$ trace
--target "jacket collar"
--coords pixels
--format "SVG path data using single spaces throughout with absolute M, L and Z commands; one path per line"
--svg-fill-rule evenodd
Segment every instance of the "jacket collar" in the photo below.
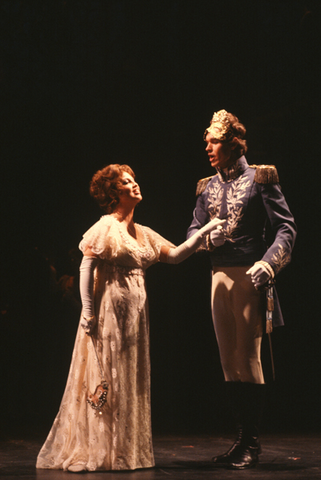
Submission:
M 239 158 L 238 158 L 234 164 L 230 165 L 227 169 L 223 170 L 217 167 L 217 171 L 219 176 L 220 181 L 225 182 L 230 182 L 232 181 L 243 174 L 246 169 L 247 169 L 248 165 L 247 161 L 244 155 Z

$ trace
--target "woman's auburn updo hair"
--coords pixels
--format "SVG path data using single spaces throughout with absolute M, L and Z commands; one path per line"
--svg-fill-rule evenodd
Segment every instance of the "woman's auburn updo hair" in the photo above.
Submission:
M 134 178 L 136 177 L 132 169 L 127 165 L 111 164 L 98 171 L 94 174 L 90 183 L 90 189 L 89 187 L 90 194 L 97 202 L 102 209 L 108 214 L 113 213 L 119 202 L 119 187 L 121 183 L 121 179 L 123 172 L 126 172 Z

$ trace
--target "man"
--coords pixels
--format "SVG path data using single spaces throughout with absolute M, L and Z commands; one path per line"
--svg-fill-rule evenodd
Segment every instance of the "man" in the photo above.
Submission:
M 238 425 L 238 437 L 228 452 L 213 458 L 214 465 L 237 469 L 249 468 L 256 465 L 261 449 L 259 439 L 259 424 L 264 397 L 265 385 L 261 362 L 261 343 L 264 330 L 263 322 L 266 294 L 263 288 L 267 288 L 271 298 L 268 310 L 273 311 L 271 305 L 274 297 L 273 326 L 282 325 L 283 321 L 276 294 L 272 286 L 276 275 L 289 262 L 296 235 L 296 227 L 291 213 L 279 186 L 277 170 L 273 165 L 249 166 L 244 155 L 248 151 L 245 138 L 246 129 L 233 114 L 221 110 L 215 113 L 204 135 L 208 157 L 217 174 L 199 181 L 197 187 L 197 200 L 192 222 L 187 233 L 188 238 L 213 218 L 226 219 L 226 223 L 208 235 L 203 246 L 210 254 L 212 269 L 212 315 L 227 392 L 233 417 Z M 272 233 L 272 241 L 267 246 L 266 235 L 267 227 Z

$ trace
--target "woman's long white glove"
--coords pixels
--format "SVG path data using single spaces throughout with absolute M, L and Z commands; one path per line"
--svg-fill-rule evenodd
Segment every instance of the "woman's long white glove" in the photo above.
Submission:
M 91 334 L 96 323 L 94 308 L 93 293 L 94 275 L 94 271 L 96 266 L 98 262 L 98 258 L 91 256 L 84 256 L 81 263 L 80 268 L 80 274 L 79 285 L 80 293 L 82 304 L 82 314 L 80 324 L 85 330 L 86 334 L 91 335 Z
M 176 248 L 170 248 L 167 259 L 167 263 L 174 264 L 180 263 L 191 255 L 201 244 L 203 240 L 211 231 L 215 229 L 219 226 L 224 224 L 226 221 L 225 219 L 221 219 L 215 218 L 208 223 L 199 230 L 191 237 L 186 241 L 180 245 Z

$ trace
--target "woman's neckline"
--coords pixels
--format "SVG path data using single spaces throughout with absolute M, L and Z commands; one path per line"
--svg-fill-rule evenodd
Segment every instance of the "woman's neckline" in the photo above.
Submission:
M 132 224 L 135 229 L 136 234 L 137 238 L 130 234 L 124 222 L 124 219 L 120 220 L 116 216 L 111 214 L 111 215 L 117 222 L 120 229 L 121 233 L 126 235 L 126 238 L 134 245 L 139 247 L 140 248 L 145 248 L 146 246 L 145 237 L 143 231 L 143 230 L 140 225 L 134 222 Z

